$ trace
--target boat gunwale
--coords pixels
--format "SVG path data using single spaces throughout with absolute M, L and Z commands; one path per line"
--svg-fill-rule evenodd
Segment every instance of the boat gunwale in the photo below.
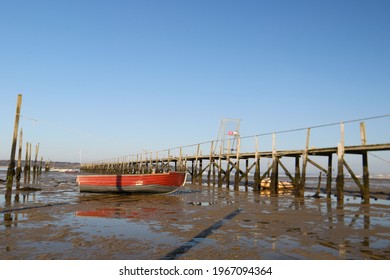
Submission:
M 169 172 L 159 173 L 155 173 L 137 174 L 86 174 L 76 176 L 78 177 L 106 177 L 123 176 L 158 176 L 173 174 L 178 173 L 185 173 L 187 172 L 171 171 Z

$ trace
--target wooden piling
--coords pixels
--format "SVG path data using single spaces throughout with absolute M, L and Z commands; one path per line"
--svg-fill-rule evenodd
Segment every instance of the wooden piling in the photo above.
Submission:
M 303 155 L 302 170 L 301 181 L 299 187 L 299 193 L 298 191 L 299 197 L 303 197 L 304 195 L 305 186 L 306 182 L 306 172 L 308 160 L 308 152 L 309 148 L 310 136 L 311 129 L 309 127 L 307 130 L 306 142 L 305 149 Z
M 361 139 L 361 143 L 363 146 L 367 145 L 366 130 L 365 122 L 361 122 L 360 125 L 360 131 Z
M 182 171 L 184 170 L 183 165 L 183 152 L 182 147 L 180 147 L 179 160 L 179 170 L 175 170 L 178 171 Z
M 278 185 L 279 181 L 278 170 L 278 164 L 276 148 L 276 135 L 277 134 L 273 133 L 272 140 L 272 170 L 271 175 L 270 188 L 271 194 L 276 195 L 278 194 Z
M 170 170 L 170 159 L 171 155 L 170 152 L 170 148 L 168 151 L 167 166 L 167 172 L 171 171 Z
M 345 154 L 344 145 L 344 123 L 341 123 L 340 128 L 341 136 L 341 140 L 339 144 L 338 143 L 337 153 L 338 159 L 337 172 L 336 185 L 337 201 L 339 206 L 343 204 L 344 198 L 344 152 Z
M 21 175 L 22 171 L 22 143 L 23 135 L 23 131 L 22 129 L 20 130 L 19 141 L 18 159 L 18 162 L 16 172 L 16 176 L 15 176 L 17 184 L 17 188 L 19 188 L 20 184 Z
M 218 158 L 218 187 L 222 187 L 223 183 L 222 170 L 222 150 L 223 148 L 221 143 L 220 148 L 220 150 Z
M 40 143 L 36 144 L 35 155 L 35 159 L 33 169 L 33 180 L 34 182 L 37 178 L 38 170 L 38 158 L 39 148 L 39 144 Z
M 256 136 L 255 145 L 255 167 L 254 180 L 254 184 L 256 189 L 259 190 L 261 189 L 260 172 L 260 164 L 259 149 L 259 145 L 258 136 Z
M 249 166 L 249 159 L 246 159 L 245 162 L 246 170 L 244 175 L 245 177 L 245 186 L 247 190 L 249 183 L 249 169 L 250 171 Z
M 328 164 L 327 179 L 326 190 L 327 198 L 329 199 L 331 198 L 331 194 L 332 176 L 332 162 L 333 154 L 329 154 L 328 157 Z
M 28 173 L 28 178 L 27 180 L 29 184 L 31 180 L 31 164 L 32 148 L 32 143 L 29 143 L 29 151 L 28 166 L 28 171 L 27 169 Z
M 49 172 L 51 167 L 51 161 L 49 160 L 50 161 L 46 161 L 45 168 L 45 172 Z
M 199 185 L 202 185 L 203 181 L 203 161 L 201 158 L 199 161 L 199 167 L 198 178 L 197 180 Z
M 195 165 L 194 167 L 192 179 L 192 184 L 196 184 L 197 183 L 198 173 L 198 161 L 200 150 L 200 144 L 198 144 L 197 149 L 195 161 Z
M 210 186 L 211 176 L 212 166 L 214 166 L 213 159 L 213 149 L 214 141 L 211 141 L 209 157 L 209 166 L 207 176 L 207 182 L 208 186 Z
M 241 139 L 239 138 L 238 137 L 237 142 L 236 157 L 236 161 L 234 166 L 236 170 L 235 171 L 235 178 L 234 189 L 238 190 L 237 189 L 239 188 L 240 178 L 240 145 Z
M 369 173 L 368 162 L 368 152 L 364 151 L 362 153 L 363 174 L 363 187 L 362 192 L 363 202 L 365 203 L 369 203 L 370 195 Z M 366 127 L 364 122 L 361 122 L 360 125 L 361 142 L 363 146 L 367 145 L 366 131 Z
M 30 143 L 26 142 L 26 153 L 25 158 L 24 175 L 24 183 L 27 183 L 28 175 L 28 168 L 29 168 L 28 164 L 29 148 L 29 144 Z
M 294 182 L 295 192 L 296 196 L 300 197 L 300 184 L 301 180 L 300 175 L 300 156 L 295 156 L 295 175 Z
M 315 197 L 319 198 L 320 196 L 321 178 L 322 180 L 322 172 L 320 172 L 319 175 L 317 187 L 316 192 L 314 196 Z
M 230 160 L 231 146 L 230 147 L 231 142 L 229 138 L 228 141 L 228 147 L 226 161 L 227 161 L 226 174 L 225 172 L 226 182 L 226 187 L 229 188 L 230 186 L 230 164 L 231 164 Z
M 212 162 L 212 172 L 213 182 L 213 186 L 217 185 L 216 184 L 216 168 L 215 157 L 213 154 L 212 158 L 210 155 Z M 213 151 L 212 150 L 210 154 L 212 154 L 214 150 L 214 141 L 212 141 Z M 210 163 L 211 165 L 211 162 Z
M 14 129 L 12 143 L 11 151 L 10 160 L 9 166 L 7 172 L 7 189 L 12 189 L 13 179 L 13 178 L 15 171 L 15 160 L 16 148 L 17 140 L 19 129 L 19 123 L 20 115 L 22 100 L 22 94 L 19 94 L 17 100 L 16 112 L 15 116 Z
M 43 165 L 43 157 L 41 157 L 40 165 L 39 168 L 38 175 L 39 177 L 42 173 Z

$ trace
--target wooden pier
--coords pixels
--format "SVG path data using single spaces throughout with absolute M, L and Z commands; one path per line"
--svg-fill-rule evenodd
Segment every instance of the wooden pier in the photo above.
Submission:
M 352 178 L 359 190 L 364 203 L 369 203 L 370 197 L 370 180 L 368 156 L 370 152 L 390 151 L 390 143 L 372 144 L 367 144 L 365 120 L 390 118 L 390 114 L 363 119 L 317 126 L 309 128 L 289 130 L 246 137 L 241 137 L 238 131 L 220 131 L 219 135 L 232 135 L 232 137 L 154 152 L 146 152 L 114 159 L 82 164 L 80 168 L 82 172 L 117 174 L 161 173 L 173 170 L 178 171 L 185 171 L 189 173 L 193 184 L 206 184 L 221 187 L 232 187 L 236 189 L 244 185 L 246 190 L 250 187 L 257 192 L 267 188 L 271 195 L 278 195 L 280 187 L 286 187 L 280 181 L 280 171 L 284 171 L 286 177 L 290 180 L 289 184 L 294 190 L 297 197 L 303 197 L 305 192 L 308 164 L 313 166 L 320 171 L 319 182 L 323 173 L 326 177 L 326 192 L 328 199 L 332 192 L 332 183 L 335 179 L 337 200 L 342 204 L 344 197 L 345 171 Z M 17 146 L 22 98 L 22 94 L 18 94 L 9 168 L 7 172 L 7 198 L 11 195 L 14 176 L 16 180 L 18 189 L 22 174 L 22 159 L 23 133 L 21 129 L 19 139 L 18 162 L 16 166 L 15 158 Z M 331 126 L 339 126 L 340 137 L 337 145 L 323 148 L 317 148 L 310 145 L 312 129 L 322 128 Z M 306 143 L 303 149 L 276 149 L 276 136 L 297 131 L 306 132 Z M 360 134 L 359 145 L 345 145 L 345 124 L 351 124 L 359 122 L 359 130 Z M 24 183 L 30 183 L 32 148 L 31 143 L 26 142 L 26 154 L 24 170 Z M 346 155 L 361 155 L 362 177 L 358 176 L 347 162 Z M 42 173 L 43 157 L 38 165 L 39 142 L 35 149 L 35 159 L 33 167 L 33 182 Z M 264 138 L 262 138 L 262 151 L 259 147 L 260 137 L 272 137 L 272 145 L 270 149 L 264 148 Z M 320 164 L 313 159 L 319 157 L 325 158 L 325 163 Z M 251 144 L 246 146 L 241 143 L 247 139 L 254 140 Z M 387 130 L 389 126 L 387 121 L 383 127 Z M 268 166 L 264 167 L 264 160 L 268 161 Z M 286 164 L 286 159 L 290 159 L 290 165 Z M 207 150 L 206 155 L 202 153 L 202 149 Z M 333 161 L 337 155 L 337 162 Z M 238 122 L 236 129 L 240 128 Z
M 82 164 L 81 171 L 95 173 L 107 173 L 130 174 L 158 172 L 166 172 L 170 170 L 182 171 L 186 170 L 191 176 L 191 180 L 193 184 L 207 183 L 209 185 L 231 187 L 237 189 L 241 186 L 252 187 L 255 191 L 263 189 L 262 183 L 265 178 L 270 178 L 269 190 L 272 195 L 278 195 L 280 186 L 279 178 L 280 170 L 283 170 L 291 182 L 297 197 L 304 197 L 307 167 L 309 163 L 326 176 L 326 194 L 330 199 L 332 182 L 336 179 L 336 192 L 338 202 L 342 204 L 344 200 L 344 193 L 345 171 L 347 171 L 360 191 L 363 203 L 369 203 L 370 195 L 368 156 L 369 152 L 390 150 L 390 143 L 374 144 L 367 144 L 366 137 L 365 122 L 360 122 L 360 131 L 361 145 L 344 146 L 344 123 L 340 124 L 341 139 L 337 146 L 322 148 L 313 148 L 309 147 L 311 128 L 306 128 L 306 144 L 304 149 L 292 150 L 276 150 L 276 133 L 272 134 L 272 149 L 268 151 L 259 151 L 258 136 L 255 136 L 255 152 L 241 152 L 241 137 L 235 139 L 235 147 L 231 149 L 232 141 L 228 139 L 227 150 L 217 141 L 212 141 L 195 145 L 196 151 L 193 155 L 184 155 L 182 147 L 174 149 L 180 151 L 174 156 L 171 149 L 160 152 L 149 152 L 120 158 L 113 160 L 104 161 Z M 362 171 L 362 180 L 355 173 L 345 159 L 346 154 L 361 155 Z M 322 166 L 313 159 L 315 157 L 325 157 L 327 161 L 326 166 Z M 289 170 L 283 162 L 287 158 L 294 160 L 294 166 Z M 202 155 L 200 145 L 209 144 L 209 151 L 206 155 Z M 336 176 L 332 174 L 334 162 L 333 157 L 337 155 Z M 272 162 L 265 168 L 261 168 L 261 162 L 265 159 Z M 215 153 L 218 143 L 220 148 L 219 153 Z

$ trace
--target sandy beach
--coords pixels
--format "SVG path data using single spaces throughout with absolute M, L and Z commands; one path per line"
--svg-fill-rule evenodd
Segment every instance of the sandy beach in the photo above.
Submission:
M 250 191 L 187 184 L 177 192 L 167 195 L 103 195 L 79 193 L 76 183 L 76 175 L 51 172 L 42 175 L 39 182 L 31 186 L 41 189 L 36 191 L 14 191 L 10 201 L 4 200 L 5 186 L 0 184 L 0 259 L 39 259 L 61 259 L 113 260 L 122 259 L 179 259 L 203 260 L 212 259 L 264 259 L 275 260 L 284 259 L 329 260 L 350 259 L 390 259 L 390 217 L 389 180 L 379 182 L 384 186 L 382 190 L 373 188 L 373 198 L 370 205 L 363 205 L 360 198 L 352 193 L 346 195 L 344 207 L 338 208 L 335 198 L 327 199 L 323 193 L 319 199 L 311 197 L 309 191 L 304 199 L 297 199 L 291 193 L 272 197 Z

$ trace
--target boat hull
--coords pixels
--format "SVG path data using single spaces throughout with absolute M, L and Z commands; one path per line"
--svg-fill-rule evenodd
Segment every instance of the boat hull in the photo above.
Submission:
M 77 176 L 77 182 L 80 192 L 109 193 L 169 193 L 174 191 L 183 186 L 186 181 L 186 172 L 170 172 L 168 173 L 146 174 L 116 175 L 81 175 Z

